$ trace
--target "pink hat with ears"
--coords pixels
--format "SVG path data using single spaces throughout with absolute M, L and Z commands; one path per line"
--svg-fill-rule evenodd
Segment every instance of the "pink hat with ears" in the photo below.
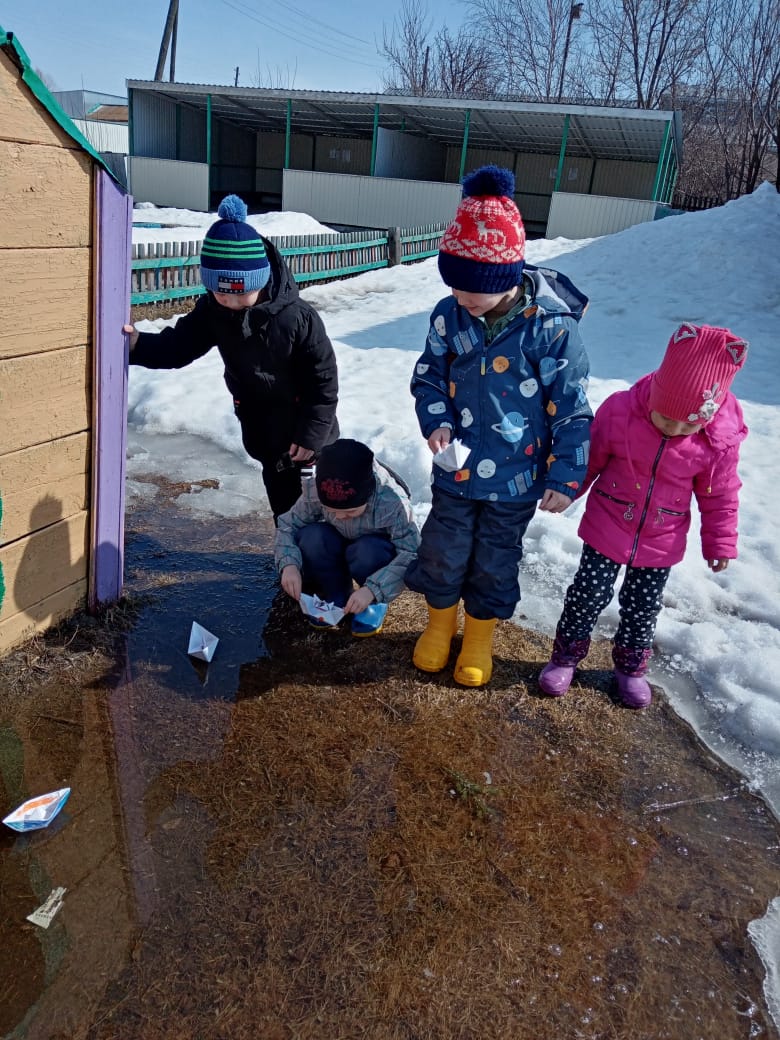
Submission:
M 748 350 L 748 343 L 727 329 L 683 323 L 670 338 L 663 361 L 654 374 L 650 385 L 649 408 L 670 419 L 685 423 L 709 422 L 714 417 L 728 392 L 735 375 L 743 366 Z

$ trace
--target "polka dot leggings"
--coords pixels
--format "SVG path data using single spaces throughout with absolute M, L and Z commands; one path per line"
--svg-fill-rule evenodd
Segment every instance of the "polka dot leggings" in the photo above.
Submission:
M 563 611 L 557 627 L 557 637 L 565 644 L 589 638 L 601 613 L 610 604 L 621 565 L 609 559 L 585 543 L 578 570 L 566 594 Z M 662 607 L 663 593 L 671 568 L 632 567 L 628 565 L 619 593 L 620 620 L 614 639 L 616 646 L 639 650 L 652 648 L 658 615 Z

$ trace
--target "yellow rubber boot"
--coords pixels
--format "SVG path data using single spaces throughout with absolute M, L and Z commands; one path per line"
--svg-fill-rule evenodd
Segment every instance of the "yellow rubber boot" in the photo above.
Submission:
M 462 647 L 456 663 L 454 680 L 461 685 L 475 687 L 482 686 L 490 680 L 492 673 L 492 645 L 496 619 L 481 620 L 473 618 L 467 613 L 465 617 L 465 623 Z
M 450 607 L 441 609 L 428 606 L 429 618 L 427 626 L 417 641 L 413 656 L 413 663 L 419 669 L 426 672 L 438 672 L 446 666 L 449 658 L 451 641 L 457 629 L 457 615 L 458 603 Z

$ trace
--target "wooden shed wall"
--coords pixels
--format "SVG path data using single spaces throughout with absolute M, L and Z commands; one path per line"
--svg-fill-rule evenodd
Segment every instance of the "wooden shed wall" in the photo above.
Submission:
M 84 603 L 88 572 L 92 345 L 93 159 L 56 123 L 23 82 L 19 70 L 8 55 L 0 51 L 0 283 L 4 287 L 0 299 L 0 654 Z

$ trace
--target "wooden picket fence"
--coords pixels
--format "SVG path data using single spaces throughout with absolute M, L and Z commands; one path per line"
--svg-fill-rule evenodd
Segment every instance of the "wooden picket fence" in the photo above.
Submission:
M 284 257 L 298 284 L 330 281 L 401 263 L 413 262 L 436 255 L 446 224 L 431 224 L 412 228 L 354 232 L 332 235 L 286 236 L 268 236 Z M 202 239 L 198 240 L 134 244 L 132 248 L 131 275 L 131 305 L 146 304 L 197 296 L 205 291 L 200 282 L 200 254 Z

